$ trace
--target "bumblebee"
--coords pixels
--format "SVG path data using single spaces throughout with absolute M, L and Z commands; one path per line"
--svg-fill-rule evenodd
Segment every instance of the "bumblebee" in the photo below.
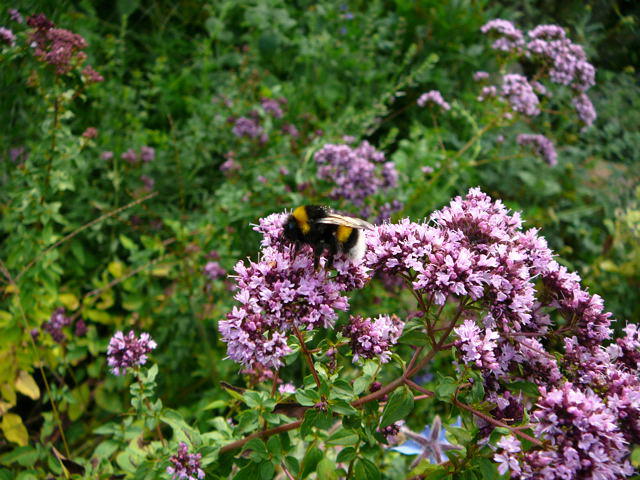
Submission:
M 326 267 L 332 268 L 334 256 L 338 253 L 343 253 L 353 260 L 358 260 L 363 257 L 366 249 L 364 236 L 361 230 L 374 228 L 371 224 L 361 219 L 338 214 L 327 207 L 314 205 L 296 207 L 284 223 L 284 237 L 298 248 L 302 245 L 308 245 L 312 247 L 314 255 L 314 268 L 318 272 L 320 256 L 326 251 L 328 251 Z

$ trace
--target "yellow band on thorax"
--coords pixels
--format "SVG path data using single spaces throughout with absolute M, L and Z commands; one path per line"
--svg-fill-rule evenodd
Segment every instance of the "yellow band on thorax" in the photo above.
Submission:
M 301 206 L 294 209 L 292 215 L 296 220 L 303 234 L 306 234 L 310 231 L 311 227 L 309 223 L 309 220 L 305 206 Z

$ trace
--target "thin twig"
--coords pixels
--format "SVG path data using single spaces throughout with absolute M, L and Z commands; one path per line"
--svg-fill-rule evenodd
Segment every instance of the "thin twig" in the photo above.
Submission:
M 313 359 L 307 348 L 303 337 L 296 325 L 292 325 L 294 333 L 298 339 L 300 343 L 303 353 L 308 364 L 314 379 L 319 389 L 321 388 L 321 383 L 313 362 Z

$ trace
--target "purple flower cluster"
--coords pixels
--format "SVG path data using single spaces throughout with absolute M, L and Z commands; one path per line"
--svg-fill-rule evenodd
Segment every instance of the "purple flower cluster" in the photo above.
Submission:
M 54 23 L 49 20 L 42 14 L 38 14 L 27 19 L 27 24 L 34 29 L 30 35 L 30 41 L 34 49 L 35 56 L 41 61 L 55 67 L 56 74 L 61 75 L 66 74 L 76 67 L 79 66 L 86 60 L 87 56 L 83 51 L 87 46 L 85 39 L 81 36 L 65 29 L 55 28 Z
M 354 363 L 361 358 L 365 359 L 378 357 L 381 363 L 387 363 L 391 356 L 390 348 L 395 345 L 403 330 L 404 324 L 396 315 L 380 315 L 376 319 L 364 318 L 360 316 L 351 316 L 349 322 L 344 328 L 343 333 L 350 341 Z
M 11 30 L 5 27 L 0 27 L 0 43 L 4 43 L 6 45 L 10 46 L 14 46 L 15 44 L 16 37 L 15 36 Z
M 17 9 L 12 8 L 8 10 L 8 12 L 11 19 L 11 20 L 21 24 L 22 23 L 24 22 L 24 19 L 22 15 Z
M 432 103 L 439 106 L 441 108 L 446 111 L 450 110 L 450 105 L 443 98 L 440 92 L 436 90 L 431 90 L 431 91 L 424 93 L 418 98 L 417 102 L 418 106 L 423 107 L 428 103 Z
M 495 459 L 501 463 L 500 471 L 511 470 L 512 478 L 529 479 L 570 479 L 577 478 L 611 480 L 618 479 L 633 474 L 633 468 L 626 457 L 628 453 L 628 446 L 613 414 L 596 394 L 589 390 L 583 391 L 568 382 L 561 387 L 548 390 L 542 387 L 538 408 L 532 415 L 531 421 L 537 438 L 545 439 L 552 447 L 544 450 L 535 450 L 522 453 L 518 440 L 508 437 L 497 445 L 502 449 Z
M 550 166 L 555 166 L 557 163 L 557 153 L 553 144 L 548 138 L 540 134 L 519 134 L 516 138 L 517 144 L 524 146 L 533 146 L 535 153 L 545 160 Z
M 525 43 L 523 35 L 511 22 L 496 18 L 484 25 L 480 30 L 484 33 L 491 31 L 500 36 L 493 44 L 494 49 L 516 53 L 538 67 L 537 76 L 548 76 L 551 82 L 571 87 L 574 92 L 573 104 L 579 118 L 587 127 L 593 124 L 597 113 L 585 92 L 595 84 L 595 68 L 588 62 L 584 49 L 567 38 L 564 29 L 556 25 L 539 25 L 527 33 L 530 40 Z M 509 101 L 514 110 L 530 116 L 539 114 L 538 100 L 533 90 L 541 95 L 547 95 L 547 88 L 539 82 L 533 81 L 529 83 L 525 77 L 515 74 L 509 74 L 504 77 L 502 93 Z M 489 97 L 492 92 L 486 88 L 479 97 L 481 101 Z M 485 79 L 484 72 L 477 72 L 478 78 L 474 74 L 474 79 Z
M 521 422 L 525 408 L 524 399 L 505 390 L 501 383 L 522 380 L 535 383 L 543 394 L 538 405 L 532 409 L 531 424 L 538 438 L 547 441 L 546 446 L 522 452 L 519 445 L 510 440 L 501 441 L 496 457 L 502 472 L 510 468 L 513 478 L 618 478 L 630 474 L 628 445 L 640 441 L 640 336 L 635 325 L 626 327 L 624 337 L 605 349 L 602 344 L 611 338 L 611 319 L 599 296 L 591 294 L 580 285 L 580 278 L 556 262 L 544 239 L 533 229 L 523 231 L 520 216 L 507 210 L 501 202 L 492 200 L 477 189 L 473 189 L 463 198 L 457 197 L 446 207 L 432 214 L 430 224 L 404 221 L 378 226 L 369 234 L 366 264 L 378 273 L 399 274 L 410 280 L 414 290 L 429 304 L 441 305 L 449 299 L 463 306 L 465 301 L 473 301 L 476 309 L 464 311 L 464 321 L 455 330 L 460 361 L 470 367 L 479 369 L 483 375 L 486 400 L 497 405 L 490 415 L 507 422 Z M 546 351 L 546 336 L 559 333 L 565 334 L 565 355 L 560 360 Z M 563 319 L 563 326 L 554 326 L 550 313 Z M 486 424 L 481 426 L 487 435 L 492 427 Z
M 348 309 L 348 300 L 344 292 L 363 287 L 368 278 L 367 269 L 361 264 L 354 263 L 344 256 L 337 257 L 334 263 L 335 273 L 330 275 L 325 269 L 315 271 L 313 252 L 309 246 L 303 246 L 297 253 L 295 246 L 283 241 L 283 226 L 288 216 L 284 214 L 273 214 L 261 220 L 255 230 L 263 235 L 261 256 L 259 261 L 238 262 L 235 267 L 237 292 L 234 298 L 239 302 L 219 325 L 222 338 L 227 344 L 227 352 L 230 358 L 248 367 L 258 363 L 268 368 L 279 368 L 282 364 L 282 357 L 288 354 L 291 350 L 287 343 L 288 332 L 294 327 L 302 329 L 325 328 L 332 326 L 337 317 L 336 311 Z M 322 258 L 321 267 L 326 261 Z
M 523 33 L 513 25 L 513 23 L 507 20 L 501 19 L 493 19 L 481 27 L 481 31 L 484 35 L 490 32 L 497 36 L 497 38 L 492 45 L 494 49 L 506 52 L 520 52 L 525 43 Z
M 517 74 L 506 74 L 503 78 L 500 92 L 503 97 L 506 98 L 513 110 L 524 114 L 528 116 L 535 116 L 540 114 L 539 100 L 532 87 L 524 76 Z
M 482 71 L 478 71 L 474 73 L 473 76 L 474 81 L 480 82 L 481 81 L 488 80 L 490 75 L 489 74 L 488 72 Z
M 107 362 L 112 371 L 116 375 L 125 375 L 128 369 L 134 367 L 145 364 L 147 360 L 147 355 L 158 346 L 147 333 L 142 333 L 138 339 L 132 330 L 126 336 L 119 330 L 110 340 L 107 351 Z
M 261 104 L 265 112 L 270 114 L 276 118 L 283 118 L 283 112 L 281 108 L 281 101 L 287 102 L 284 98 L 279 100 L 268 98 L 264 98 L 261 100 Z
M 145 163 L 149 163 L 155 159 L 155 148 L 147 146 L 142 146 L 139 154 L 136 150 L 132 148 L 121 154 L 121 158 L 126 161 L 130 164 L 133 165 L 137 164 L 140 160 Z
M 207 277 L 211 280 L 216 280 L 222 278 L 226 276 L 226 272 L 220 265 L 217 261 L 211 261 L 206 264 L 204 268 L 204 272 Z
M 171 464 L 167 469 L 167 473 L 171 474 L 173 480 L 201 480 L 205 478 L 205 472 L 202 470 L 200 462 L 201 458 L 201 453 L 189 453 L 189 449 L 187 444 L 181 441 L 176 455 L 171 456 L 169 460 Z
M 45 322 L 43 325 L 43 329 L 50 334 L 54 341 L 60 343 L 67 339 L 63 331 L 62 328 L 71 324 L 71 318 L 67 316 L 64 307 L 58 307 L 52 314 L 49 321 Z
M 595 109 L 591 101 L 588 96 L 584 93 L 580 93 L 573 98 L 572 101 L 577 114 L 580 119 L 585 125 L 587 127 L 591 126 L 595 120 L 597 116 Z
M 528 36 L 532 39 L 527 43 L 527 48 L 531 56 L 539 58 L 550 65 L 549 72 L 550 80 L 556 83 L 570 86 L 583 93 L 595 84 L 595 68 L 587 61 L 585 52 L 581 46 L 573 43 L 566 36 L 564 29 L 555 25 L 541 25 L 528 32 Z
M 315 154 L 314 158 L 318 166 L 318 176 L 322 179 L 330 181 L 335 185 L 330 195 L 333 199 L 343 198 L 349 200 L 357 206 L 362 207 L 366 198 L 381 190 L 392 188 L 397 185 L 398 175 L 393 162 L 385 161 L 384 153 L 377 150 L 364 140 L 356 149 L 344 144 L 327 144 Z
M 239 137 L 246 137 L 254 139 L 258 138 L 262 136 L 264 132 L 263 128 L 259 125 L 258 120 L 248 117 L 240 117 L 235 120 L 234 125 L 232 129 L 233 134 Z

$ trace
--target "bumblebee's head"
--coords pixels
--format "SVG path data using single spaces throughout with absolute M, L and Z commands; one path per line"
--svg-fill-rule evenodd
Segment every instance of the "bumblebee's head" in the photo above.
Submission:
M 296 217 L 291 213 L 284 224 L 284 236 L 288 241 L 293 242 L 299 242 L 303 240 L 303 232 Z

